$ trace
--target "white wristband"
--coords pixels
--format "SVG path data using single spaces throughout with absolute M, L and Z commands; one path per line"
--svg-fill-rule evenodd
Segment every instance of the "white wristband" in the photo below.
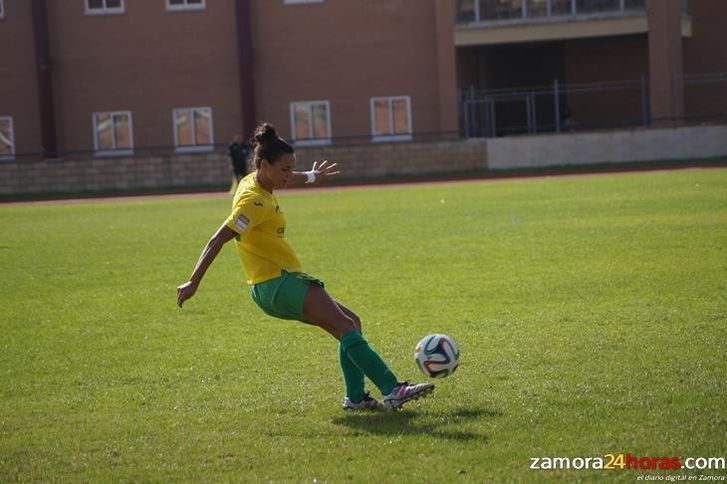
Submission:
M 315 172 L 311 170 L 312 171 L 307 171 L 303 173 L 307 176 L 307 180 L 305 182 L 306 184 L 310 184 L 315 183 L 316 177 Z

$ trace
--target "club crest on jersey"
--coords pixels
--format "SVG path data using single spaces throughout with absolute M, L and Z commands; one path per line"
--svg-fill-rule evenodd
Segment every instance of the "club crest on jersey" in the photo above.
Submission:
M 250 221 L 244 214 L 240 214 L 239 216 L 234 219 L 233 223 L 236 228 L 241 231 L 245 231 L 249 225 Z

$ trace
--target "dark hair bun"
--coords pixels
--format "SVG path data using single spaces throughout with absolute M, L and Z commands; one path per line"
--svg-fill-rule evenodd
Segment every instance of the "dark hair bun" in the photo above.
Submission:
M 253 160 L 256 168 L 260 168 L 262 160 L 267 160 L 270 164 L 274 163 L 284 155 L 294 153 L 293 147 L 286 141 L 279 137 L 273 125 L 269 123 L 265 122 L 259 125 L 255 130 L 253 136 L 254 153 Z
M 278 138 L 278 136 L 274 126 L 268 123 L 264 123 L 257 127 L 253 136 L 255 141 L 260 144 L 267 144 L 276 141 Z

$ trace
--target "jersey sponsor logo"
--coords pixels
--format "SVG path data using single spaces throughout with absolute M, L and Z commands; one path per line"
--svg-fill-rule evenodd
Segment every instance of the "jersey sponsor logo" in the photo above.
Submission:
M 240 214 L 239 216 L 234 219 L 233 223 L 236 228 L 241 231 L 245 231 L 249 225 L 250 221 L 244 214 Z

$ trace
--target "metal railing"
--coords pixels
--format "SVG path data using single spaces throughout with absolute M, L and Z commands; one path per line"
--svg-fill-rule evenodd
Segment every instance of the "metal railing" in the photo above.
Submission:
M 509 22 L 538 21 L 561 17 L 600 16 L 608 15 L 619 16 L 645 13 L 646 5 L 646 0 L 456 0 L 456 24 L 470 23 Z M 686 1 L 683 6 L 686 10 Z
M 677 119 L 661 120 L 652 119 L 648 78 L 644 76 L 639 80 L 597 83 L 562 84 L 555 79 L 552 85 L 527 88 L 480 90 L 469 89 L 460 92 L 460 110 L 463 133 L 466 137 L 490 137 L 525 134 L 647 126 L 656 121 L 668 121 L 677 124 L 727 122 L 727 73 L 689 75 L 682 78 L 684 114 Z

